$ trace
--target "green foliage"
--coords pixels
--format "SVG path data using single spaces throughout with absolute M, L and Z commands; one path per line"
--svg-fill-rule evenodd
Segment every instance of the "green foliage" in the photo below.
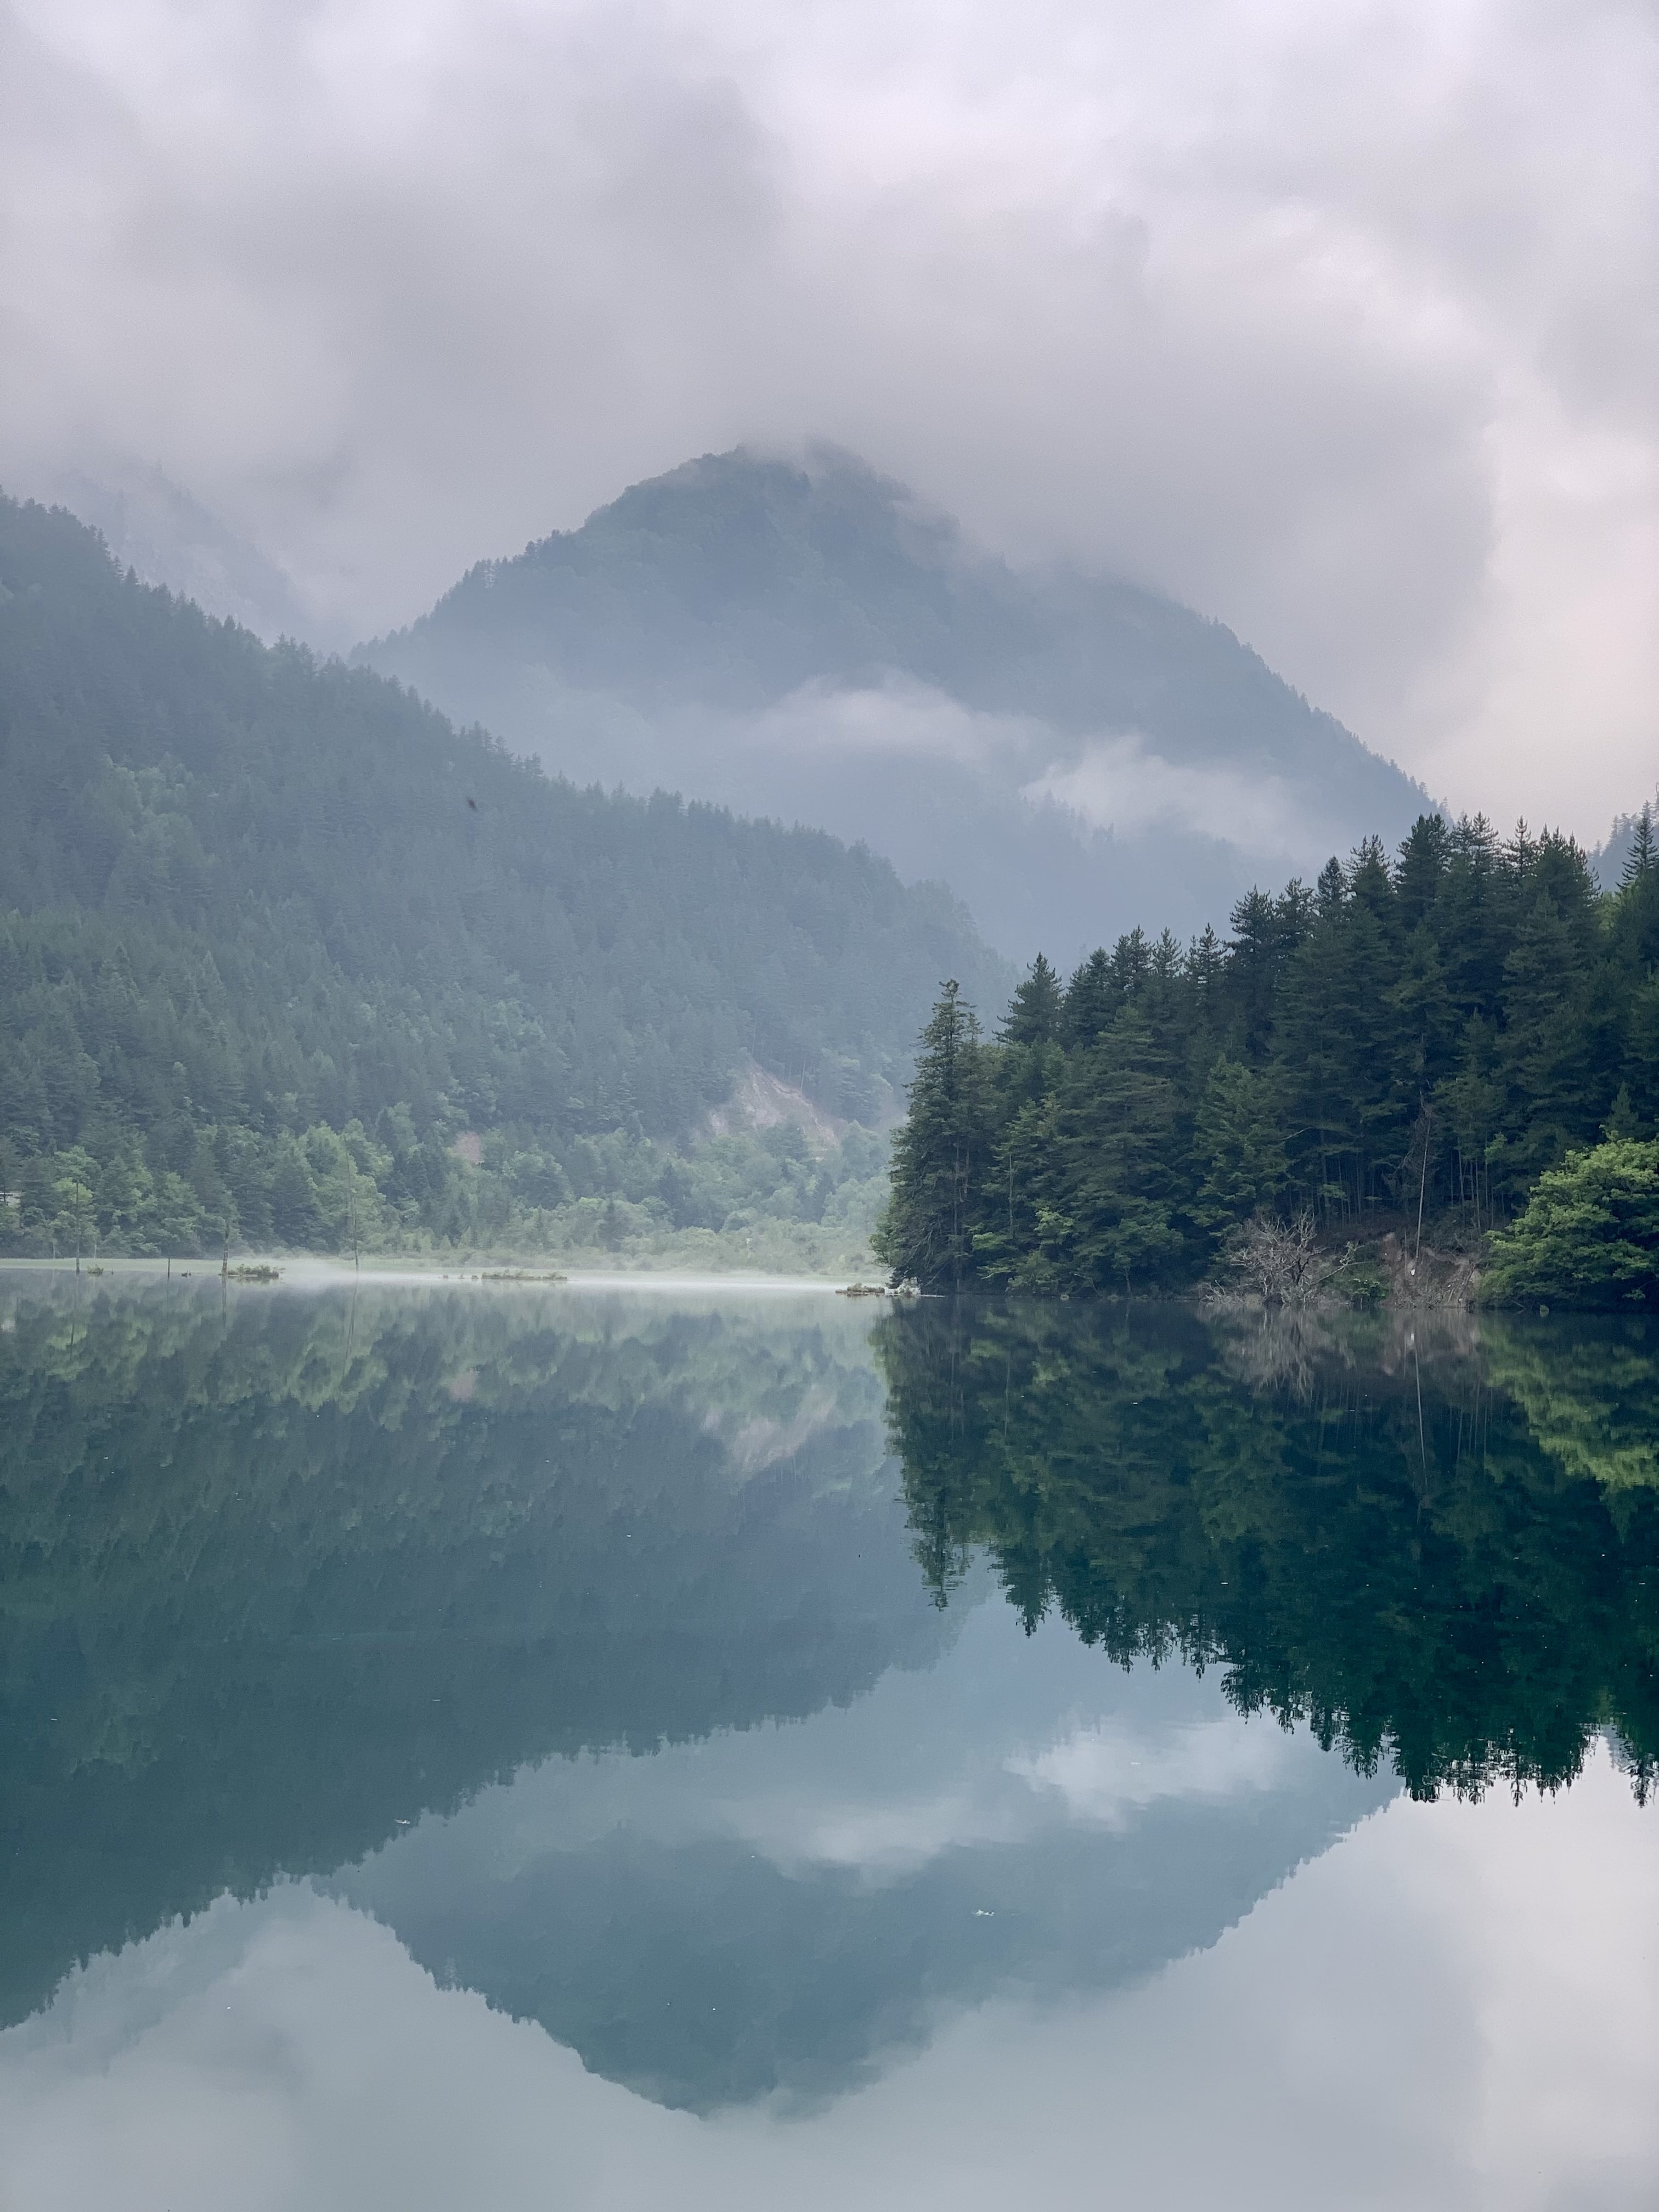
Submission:
M 919 1302 L 884 1311 L 875 1335 L 918 1556 L 942 1604 L 976 1549 L 988 1548 L 1011 1601 L 1031 1626 L 1051 1607 L 1121 1664 L 1172 1656 L 1218 1668 L 1237 1708 L 1304 1720 L 1365 1773 L 1389 1758 L 1415 1796 L 1571 1779 L 1598 1729 L 1614 1724 L 1644 1791 L 1659 1759 L 1659 1500 L 1652 1409 L 1659 1401 L 1659 1343 L 1642 1324 L 1559 1323 L 1500 1334 L 1496 1347 L 1404 1348 L 1360 1321 L 1339 1339 L 1278 1323 L 1258 1336 L 1206 1327 L 1179 1309 L 1080 1310 Z
M 1177 1259 L 1181 1241 L 1172 1217 L 1171 1156 L 1176 1146 L 1179 1103 L 1167 1054 L 1140 1008 L 1132 1003 L 1119 1010 L 1109 1026 L 1069 1054 L 1042 1131 L 1036 1287 L 1054 1279 L 1067 1287 L 1105 1291 L 1160 1276 Z M 1014 1282 L 1024 1283 L 1018 1261 L 1009 1271 Z
M 908 1119 L 896 1141 L 893 1195 L 878 1228 L 874 1249 L 897 1278 L 957 1285 L 972 1265 L 970 1223 L 977 1206 L 988 1152 L 987 1100 L 981 1079 L 982 1053 L 976 1019 L 961 1000 L 959 985 L 949 981 L 925 1030 Z
M 0 501 L 0 1121 L 13 1247 L 46 1251 L 94 1214 L 99 1235 L 125 1249 L 187 1249 L 222 1233 L 290 1244 L 462 1238 L 583 1195 L 581 1146 L 617 1138 L 665 1152 L 693 1139 L 749 1055 L 845 1121 L 877 1121 L 940 974 L 997 975 L 960 910 L 937 888 L 905 889 L 886 864 L 818 834 L 737 820 L 717 809 L 576 790 L 431 711 L 391 681 L 258 641 L 116 570 L 96 538 L 64 514 Z M 449 1150 L 464 1131 L 510 1139 L 475 1184 Z
M 1494 1239 L 1494 1261 L 1486 1279 L 1486 1294 L 1498 1302 L 1541 1300 L 1588 1306 L 1659 1305 L 1659 1142 L 1617 1138 L 1570 1157 L 1542 1176 L 1520 1218 Z
M 1438 1218 L 1469 1243 L 1522 1208 L 1539 1178 L 1599 1138 L 1651 1140 L 1659 1121 L 1659 872 L 1640 843 L 1620 890 L 1602 896 L 1571 841 L 1525 831 L 1501 847 L 1485 822 L 1424 817 L 1390 864 L 1376 840 L 1275 899 L 1256 891 L 1237 904 L 1224 945 L 1208 933 L 1186 949 L 1134 932 L 1081 963 L 1062 994 L 1042 960 L 1021 984 L 994 1042 L 981 1041 L 955 999 L 950 1029 L 925 1034 L 912 1098 L 923 1102 L 924 1138 L 898 1138 L 884 1255 L 924 1286 L 999 1285 L 1049 1295 L 1087 1295 L 1192 1282 L 1253 1217 L 1305 1213 L 1344 1237 L 1378 1215 Z M 1566 1186 L 1551 1183 L 1554 1295 L 1601 1300 L 1615 1277 L 1627 1291 L 1650 1279 L 1639 1192 L 1584 1191 L 1574 1228 L 1562 1212 Z M 952 1095 L 974 1098 L 974 1139 L 953 1182 L 938 1174 L 939 1099 L 947 1045 Z M 1614 1239 L 1603 1261 L 1560 1240 Z
M 1213 1065 L 1195 1116 L 1194 1132 L 1197 1157 L 1204 1170 L 1193 1206 L 1194 1218 L 1205 1230 L 1220 1233 L 1261 1212 L 1273 1210 L 1288 1179 L 1288 1165 L 1270 1078 L 1223 1055 Z
M 1572 1478 L 1589 1478 L 1614 1491 L 1640 1486 L 1659 1489 L 1659 1387 L 1656 1387 L 1655 1348 L 1650 1331 L 1634 1317 L 1620 1328 L 1601 1327 L 1593 1330 L 1508 1316 L 1482 1320 L 1483 1365 L 1497 1387 L 1523 1410 L 1532 1436 L 1556 1463 Z
M 1042 954 L 1039 953 L 1025 977 L 1016 986 L 1008 1012 L 999 1032 L 1001 1042 L 1016 1046 L 1035 1047 L 1057 1042 L 1060 1036 L 1065 1000 L 1064 988 L 1059 975 Z

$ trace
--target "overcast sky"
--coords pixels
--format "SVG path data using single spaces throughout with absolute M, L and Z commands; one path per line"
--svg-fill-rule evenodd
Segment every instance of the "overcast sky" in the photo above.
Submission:
M 1291 680 L 1452 801 L 1600 834 L 1659 778 L 1659 244 L 1655 221 L 1659 39 L 1651 4 L 1241 0 L 1154 8 L 1122 0 L 641 0 L 600 7 L 495 0 L 0 0 L 0 477 L 16 486 L 155 465 L 274 558 L 337 635 L 407 620 L 472 560 L 574 523 L 630 481 L 734 442 L 835 439 L 902 477 L 1017 558 L 1067 554 L 1152 581 L 1230 623 Z

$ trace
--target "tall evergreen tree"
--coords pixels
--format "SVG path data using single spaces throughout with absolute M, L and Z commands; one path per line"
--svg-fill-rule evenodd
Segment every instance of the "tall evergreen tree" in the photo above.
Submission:
M 1037 1046 L 1057 1042 L 1060 1033 L 1065 997 L 1058 975 L 1041 951 L 1014 992 L 1008 1012 L 998 1030 L 1001 1042 L 1016 1046 Z
M 906 1121 L 895 1138 L 892 1193 L 872 1242 L 878 1255 L 898 1279 L 957 1289 L 974 1274 L 975 1214 L 986 1198 L 993 1143 L 989 1095 L 977 1018 L 953 980 L 947 981 L 921 1037 Z
M 1197 1114 L 1194 1152 L 1201 1176 L 1191 1211 L 1201 1228 L 1218 1237 L 1255 1214 L 1272 1212 L 1289 1180 L 1289 1170 L 1272 1079 L 1223 1056 L 1212 1066 Z
M 1632 827 L 1631 848 L 1621 872 L 1621 887 L 1627 890 L 1639 884 L 1659 866 L 1659 840 L 1656 839 L 1653 807 L 1650 801 L 1644 804 Z

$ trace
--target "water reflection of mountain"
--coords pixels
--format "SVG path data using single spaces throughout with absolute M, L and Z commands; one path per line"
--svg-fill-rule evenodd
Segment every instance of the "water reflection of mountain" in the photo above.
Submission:
M 586 1747 L 652 1745 L 857 1697 L 888 1667 L 930 1658 L 944 1638 L 906 1553 L 862 1323 L 824 1301 L 764 1318 L 523 1294 L 232 1295 L 191 1285 L 81 1297 L 15 1278 L 0 1322 L 0 2020 L 29 2010 L 74 1960 L 276 1874 L 331 1869 L 528 1759 Z
M 852 1708 L 635 1758 L 549 1761 L 444 1820 L 427 1821 L 337 1880 L 339 1893 L 385 1920 L 440 1980 L 472 1987 L 577 2049 L 589 2068 L 662 2102 L 702 2110 L 781 2091 L 792 2102 L 842 2093 L 965 2007 L 1000 1994 L 1040 2003 L 1115 1987 L 1214 1941 L 1290 1873 L 1398 1788 L 1326 1758 L 1309 1735 L 1242 1721 L 1185 1668 L 1108 1669 L 1058 1622 L 1028 1640 L 1002 1607 L 978 1607 L 953 1646 L 927 1671 L 890 1674 Z
M 1644 1794 L 1659 1753 L 1659 1335 L 1643 1320 L 1422 1325 L 1205 1322 L 1172 1309 L 959 1308 L 932 1302 L 885 1315 L 876 1335 L 921 1561 L 942 1602 L 970 1552 L 988 1548 L 1014 1607 L 1030 1622 L 1053 1604 L 1085 1638 L 1121 1661 L 1172 1654 L 1219 1668 L 1236 1709 L 1305 1717 L 1362 1772 L 1392 1763 L 1414 1794 L 1571 1779 L 1597 1729 L 1612 1724 Z

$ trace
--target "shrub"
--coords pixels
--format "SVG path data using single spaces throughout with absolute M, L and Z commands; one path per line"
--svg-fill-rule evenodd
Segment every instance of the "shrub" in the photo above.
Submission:
M 1617 1138 L 1575 1154 L 1540 1178 L 1523 1214 L 1493 1240 L 1494 1261 L 1485 1279 L 1486 1294 L 1498 1303 L 1539 1301 L 1589 1306 L 1659 1305 L 1659 1142 Z

